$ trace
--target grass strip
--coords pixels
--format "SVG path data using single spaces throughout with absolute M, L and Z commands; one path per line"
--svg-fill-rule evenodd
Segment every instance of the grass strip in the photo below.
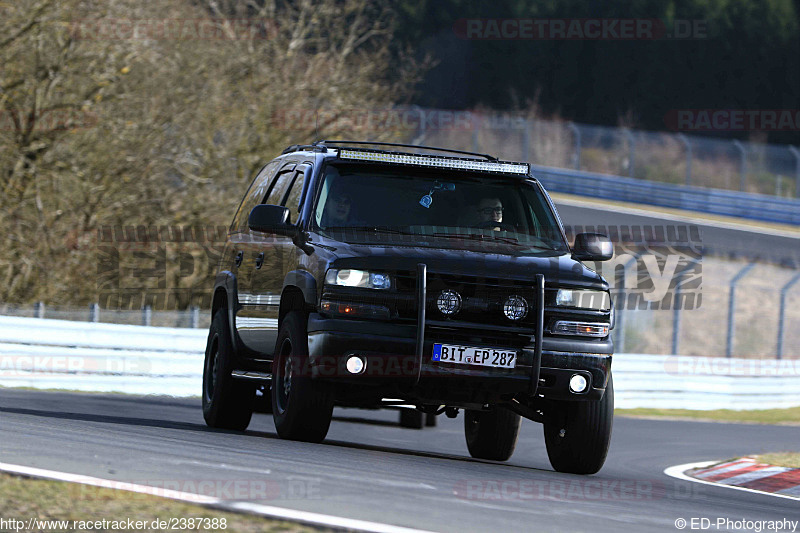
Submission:
M 644 418 L 665 418 L 704 421 L 718 421 L 765 424 L 800 424 L 800 407 L 782 409 L 754 410 L 732 410 L 726 409 L 712 410 L 662 409 L 643 408 L 629 409 L 615 409 L 615 415 Z
M 759 462 L 772 465 L 793 468 L 800 468 L 800 453 L 794 452 L 779 452 L 775 453 L 769 453 L 755 456 L 755 459 Z
M 322 529 L 253 515 L 233 513 L 154 496 L 71 483 L 22 477 L 0 472 L 0 516 L 5 520 L 14 519 L 26 522 L 31 519 L 50 521 L 70 521 L 68 528 L 48 527 L 40 522 L 35 529 L 41 531 L 55 531 L 60 530 L 77 531 L 82 529 L 74 526 L 73 521 L 106 521 L 110 524 L 96 528 L 93 523 L 88 529 L 95 531 L 134 531 L 138 529 L 115 528 L 109 522 L 125 522 L 129 519 L 146 523 L 147 527 L 137 531 L 172 531 L 279 532 L 306 533 L 322 531 Z M 195 518 L 194 528 L 173 526 L 190 526 L 189 522 L 180 523 L 180 519 Z M 7 522 L 1 530 L 16 531 Z M 167 527 L 163 527 L 155 520 L 167 522 Z M 170 519 L 178 519 L 171 524 Z

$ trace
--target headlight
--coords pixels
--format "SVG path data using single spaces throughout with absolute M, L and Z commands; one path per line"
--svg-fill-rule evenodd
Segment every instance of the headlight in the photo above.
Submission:
M 556 296 L 556 306 L 574 307 L 585 309 L 608 311 L 610 308 L 610 298 L 608 292 L 603 291 L 587 290 L 559 289 Z
M 352 269 L 329 269 L 326 274 L 325 281 L 327 284 L 332 285 L 378 289 L 387 289 L 391 288 L 391 280 L 388 274 L 370 272 Z

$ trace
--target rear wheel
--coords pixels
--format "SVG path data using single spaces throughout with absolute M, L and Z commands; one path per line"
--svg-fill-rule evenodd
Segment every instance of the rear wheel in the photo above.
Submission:
M 465 410 L 465 435 L 468 449 L 471 456 L 475 458 L 503 461 L 508 460 L 514 452 L 517 440 L 521 420 L 519 415 L 503 408 L 496 408 L 491 411 L 485 411 Z
M 202 403 L 204 419 L 209 427 L 239 430 L 246 429 L 251 419 L 255 397 L 255 385 L 235 379 L 231 376 L 234 360 L 234 351 L 227 319 L 227 313 L 224 309 L 217 312 L 213 318 L 208 337 L 204 366 Z
M 425 414 L 417 409 L 405 408 L 400 409 L 399 423 L 401 427 L 413 429 L 423 429 L 424 421 Z
M 425 418 L 425 426 L 428 427 L 436 427 L 437 423 L 437 415 L 434 413 L 426 413 Z
M 272 413 L 272 400 L 270 388 L 269 384 L 264 386 L 260 387 L 256 394 L 256 397 L 254 405 L 254 411 L 260 413 L 264 413 L 268 414 Z
M 556 412 L 548 416 L 549 421 L 544 422 L 544 435 L 549 460 L 554 469 L 560 472 L 580 474 L 594 474 L 602 468 L 607 455 L 613 424 L 614 398 L 613 380 L 610 375 L 608 384 L 602 399 L 598 401 L 556 402 L 552 404 Z
M 311 442 L 321 442 L 327 434 L 331 421 L 334 402 L 332 390 L 327 383 L 312 380 L 308 366 L 308 340 L 305 315 L 298 311 L 292 311 L 284 318 L 279 334 L 273 363 L 272 400 L 272 412 L 277 432 L 280 438 Z

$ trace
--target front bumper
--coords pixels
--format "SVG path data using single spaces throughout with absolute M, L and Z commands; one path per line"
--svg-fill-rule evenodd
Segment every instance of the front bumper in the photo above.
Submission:
M 534 394 L 557 400 L 596 400 L 602 397 L 610 371 L 613 347 L 610 340 L 583 340 L 542 337 L 541 355 L 537 356 L 534 339 L 528 335 L 513 335 L 507 332 L 482 329 L 449 328 L 428 325 L 425 329 L 421 362 L 417 355 L 417 325 L 400 324 L 363 320 L 327 318 L 312 312 L 308 320 L 310 372 L 315 379 L 323 379 L 345 386 L 356 386 L 365 393 L 386 397 L 416 398 L 422 403 L 438 404 L 457 403 L 490 403 L 509 399 L 517 394 L 531 394 L 531 375 L 537 378 Z M 514 369 L 477 367 L 432 361 L 433 344 L 438 342 L 519 350 L 518 362 Z M 576 372 L 584 375 L 589 382 L 588 392 L 581 394 L 569 392 L 568 381 Z M 346 371 L 345 360 L 349 355 L 361 355 L 367 363 L 363 373 L 354 375 Z

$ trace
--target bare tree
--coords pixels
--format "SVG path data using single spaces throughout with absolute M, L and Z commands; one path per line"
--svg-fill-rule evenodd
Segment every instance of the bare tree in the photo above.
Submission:
M 275 2 L 248 0 L 161 0 L 145 3 L 128 0 L 36 0 L 0 5 L 0 155 L 2 251 L 0 255 L 0 302 L 23 302 L 38 299 L 56 303 L 82 304 L 98 298 L 98 228 L 109 226 L 226 225 L 251 175 L 289 143 L 311 141 L 317 128 L 306 122 L 290 124 L 278 119 L 293 110 L 386 108 L 406 100 L 424 65 L 391 54 L 391 12 L 368 0 Z M 191 282 L 201 288 L 211 283 L 202 275 L 184 276 L 178 267 L 188 244 L 166 250 L 167 284 L 180 288 Z M 129 262 L 116 270 L 123 277 L 148 265 L 148 259 L 129 254 Z M 326 129 L 325 134 L 348 133 Z

